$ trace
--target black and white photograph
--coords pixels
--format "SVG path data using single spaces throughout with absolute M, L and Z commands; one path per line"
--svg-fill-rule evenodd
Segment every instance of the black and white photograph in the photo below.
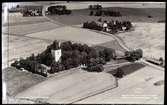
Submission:
M 1 16 L 2 14 L 2 31 L 1 35 L 2 49 L 2 104 L 112 104 L 141 104 L 147 104 L 164 105 L 165 96 L 165 42 L 166 2 L 137 2 L 92 1 L 29 1 L 23 2 L 3 2 Z

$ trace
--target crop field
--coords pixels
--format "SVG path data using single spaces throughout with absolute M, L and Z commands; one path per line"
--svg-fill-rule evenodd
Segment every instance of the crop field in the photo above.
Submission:
M 94 2 L 88 1 L 90 2 L 75 2 L 63 3 L 59 2 L 59 4 L 66 4 L 67 6 L 67 8 L 75 10 L 76 9 L 82 9 L 89 8 L 87 7 L 91 4 L 99 4 L 103 6 L 104 7 L 121 7 L 136 8 L 163 8 L 166 6 L 162 3 L 152 3 L 140 2 L 134 3 L 136 2 L 128 2 L 124 3 L 120 2 Z
M 111 37 L 102 35 L 98 33 L 87 30 L 80 28 L 73 27 L 67 26 L 65 27 L 63 27 L 52 30 L 41 32 L 30 34 L 25 35 L 27 36 L 37 38 L 45 39 L 50 40 L 68 40 L 73 41 L 79 43 L 85 43 L 89 45 L 94 45 L 102 43 L 113 40 L 115 40 Z
M 145 67 L 146 66 L 140 63 L 131 63 L 133 64 L 124 65 L 120 67 L 119 68 L 123 70 L 125 76 L 134 72 L 138 70 L 140 70 L 140 69 Z M 108 73 L 115 74 L 116 72 L 116 70 L 111 71 L 107 72 Z
M 22 25 L 24 24 L 20 25 L 16 25 L 8 26 L 8 31 L 7 29 L 5 33 L 7 33 L 17 35 L 25 35 L 31 33 L 43 31 L 54 29 L 60 26 L 50 22 L 39 22 L 41 23 L 26 24 Z
M 101 50 L 99 49 L 110 48 L 123 52 L 125 52 L 125 49 L 122 48 L 116 40 L 112 40 L 114 41 L 110 41 L 96 45 L 95 48 Z
M 125 33 L 121 33 L 117 35 L 119 36 L 123 39 L 127 46 L 131 47 L 129 48 L 134 48 L 134 49 L 138 48 L 142 48 L 144 53 L 143 52 L 144 56 L 154 57 L 157 58 L 161 57 L 165 58 L 165 24 L 163 23 L 134 23 L 135 27 L 135 30 L 130 32 Z
M 37 17 L 23 17 L 21 13 L 9 13 L 9 25 L 13 23 L 17 24 L 27 22 L 27 23 L 30 22 L 35 22 L 33 23 L 38 22 L 39 22 L 42 21 L 40 22 L 46 21 L 50 21 L 44 17 L 41 16 Z
M 148 66 L 147 66 L 143 68 L 142 68 L 135 72 L 126 76 L 118 81 L 118 85 L 119 84 L 117 88 L 110 90 L 98 95 L 94 96 L 91 97 L 81 101 L 77 102 L 77 104 L 91 103 L 108 104 L 114 103 L 115 104 L 147 104 L 163 104 L 164 97 L 164 82 L 162 85 L 156 86 L 155 87 L 154 83 L 161 80 L 164 80 L 164 72 Z
M 35 85 L 40 82 L 44 81 L 46 78 L 42 76 L 35 74 L 29 73 L 31 72 L 26 72 L 20 71 L 12 67 L 9 67 L 3 70 L 4 71 L 3 74 L 4 80 L 7 86 L 7 94 L 10 96 L 14 96 L 24 90 L 34 85 Z
M 116 87 L 116 83 L 115 79 L 112 75 L 105 73 L 94 73 L 88 72 L 81 70 L 77 70 L 77 71 L 69 75 L 57 78 L 56 77 L 52 77 L 47 80 L 36 85 L 28 89 L 27 90 L 16 95 L 17 98 L 25 97 L 29 97 L 33 98 L 38 97 L 42 97 L 46 98 L 46 102 L 53 103 L 72 103 L 83 99 L 98 93 L 104 91 L 108 89 L 114 88 Z M 66 82 L 67 81 L 69 82 Z
M 5 23 L 3 26 L 4 29 L 3 32 L 4 33 L 12 34 L 17 35 L 24 35 L 29 33 L 33 33 L 36 32 L 49 30 L 54 29 L 58 27 L 61 27 L 62 25 L 57 23 L 57 24 L 50 22 L 51 21 L 46 18 L 41 16 L 42 17 L 24 17 L 20 14 L 22 13 L 9 13 L 9 16 L 8 23 Z
M 46 49 L 47 45 L 52 42 L 50 42 L 42 40 L 29 38 L 28 37 L 14 36 L 10 35 L 8 36 L 9 38 L 9 43 L 8 47 L 7 44 L 5 48 L 5 45 L 3 48 L 4 52 L 8 51 L 8 58 L 7 58 L 9 61 L 10 62 L 15 59 L 22 57 L 24 58 L 30 56 L 32 53 L 37 54 L 41 52 Z
M 29 23 L 33 23 L 31 22 L 35 23 L 38 22 L 36 23 L 41 22 L 45 22 L 50 21 L 44 17 L 23 17 L 21 13 L 9 13 L 8 16 L 8 24 L 7 23 L 3 25 L 12 25 L 18 24 Z
M 85 9 L 73 10 L 72 14 L 67 16 L 60 16 L 56 15 L 48 16 L 50 18 L 56 21 L 58 21 L 64 24 L 69 25 L 73 25 L 82 24 L 83 22 L 90 21 L 97 21 L 100 17 L 103 20 L 111 21 L 111 19 L 114 20 L 128 20 L 132 22 L 146 22 L 150 23 L 154 22 L 154 23 L 161 20 L 165 20 L 165 8 L 137 8 L 119 7 L 109 7 L 104 9 L 111 10 L 120 11 L 120 13 L 124 16 L 120 17 L 116 17 L 102 16 L 89 16 L 90 11 L 89 9 Z M 148 18 L 148 16 L 152 16 L 152 18 Z

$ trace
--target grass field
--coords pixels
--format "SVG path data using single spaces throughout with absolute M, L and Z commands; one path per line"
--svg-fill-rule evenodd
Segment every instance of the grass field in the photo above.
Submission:
M 8 26 L 8 30 L 5 31 L 5 33 L 7 33 L 17 35 L 24 35 L 37 32 L 49 30 L 59 28 L 57 27 L 61 27 L 59 25 L 49 22 L 38 22 L 40 23 L 26 24 L 16 25 Z
M 133 49 L 139 48 L 143 49 L 144 55 L 145 56 L 154 57 L 159 59 L 159 57 L 161 57 L 165 58 L 165 24 L 163 23 L 134 23 L 135 27 L 135 30 L 131 32 L 121 33 L 117 35 L 122 38 L 126 44 L 128 46 Z
M 105 73 L 93 73 L 80 70 L 77 70 L 77 71 L 69 75 L 57 78 L 55 77 L 50 78 L 47 80 L 30 88 L 23 92 L 18 94 L 16 97 L 18 98 L 25 97 L 35 98 L 36 97 L 42 97 L 46 98 L 46 102 L 53 103 L 72 103 L 79 100 L 83 98 L 85 98 L 109 88 L 113 88 L 116 86 L 115 79 L 112 75 Z
M 10 96 L 14 96 L 24 90 L 34 85 L 35 85 L 40 82 L 44 81 L 46 78 L 36 74 L 33 74 L 29 72 L 25 72 L 19 71 L 19 70 L 12 67 L 8 67 L 8 68 L 3 69 L 3 73 L 4 81 L 6 82 L 7 88 L 7 94 Z
M 95 48 L 101 50 L 105 48 L 110 48 L 123 52 L 125 52 L 125 49 L 122 48 L 116 40 L 112 40 L 114 41 L 110 41 L 96 45 Z
M 120 11 L 123 16 L 121 17 L 116 17 L 100 16 L 89 16 L 90 11 L 89 9 L 85 9 L 73 10 L 71 15 L 65 16 L 57 16 L 59 15 L 47 16 L 50 18 L 56 21 L 58 21 L 64 24 L 69 25 L 73 25 L 82 24 L 83 22 L 90 21 L 96 21 L 100 18 L 104 19 L 102 20 L 106 20 L 110 21 L 111 19 L 114 20 L 128 20 L 132 22 L 146 22 L 153 23 L 151 22 L 157 23 L 157 21 L 164 20 L 165 20 L 165 8 L 136 8 L 120 7 L 109 7 L 104 9 Z M 152 18 L 148 18 L 149 15 L 153 17 Z
M 141 69 L 142 68 L 146 66 L 140 63 L 133 63 L 128 65 L 127 65 L 119 67 L 119 68 L 123 70 L 125 76 L 126 75 L 130 74 L 136 71 Z M 115 74 L 116 72 L 116 70 L 111 70 L 113 71 L 109 71 L 108 73 Z
M 53 42 L 43 41 L 45 40 L 34 39 L 26 37 L 15 36 L 9 35 L 9 48 L 7 45 L 3 47 L 4 52 L 8 51 L 8 60 L 11 61 L 15 59 L 16 58 L 24 57 L 23 58 L 30 56 L 32 53 L 36 54 L 40 53 L 44 50 L 45 50 L 48 44 L 52 43 Z
M 4 33 L 12 34 L 17 35 L 24 35 L 29 33 L 33 33 L 36 32 L 49 30 L 54 29 L 58 27 L 61 27 L 62 25 L 57 23 L 57 24 L 50 22 L 50 20 L 49 20 L 45 17 L 40 16 L 34 17 L 23 17 L 21 13 L 9 13 L 9 16 L 8 23 L 4 23 L 3 26 L 4 29 L 3 32 Z
M 113 40 L 113 38 L 111 37 L 102 35 L 98 33 L 87 30 L 80 28 L 73 27 L 67 26 L 66 27 L 58 28 L 53 30 L 42 32 L 35 33 L 31 34 L 27 34 L 26 36 L 37 38 L 52 40 L 67 40 L 76 42 L 80 43 L 84 43 L 90 45 L 94 45 L 102 43 Z
M 164 82 L 162 85 L 158 86 L 152 85 L 156 82 L 160 80 L 164 80 L 164 72 L 148 66 L 147 66 L 143 68 L 142 68 L 131 74 L 130 74 L 119 80 L 118 81 L 119 86 L 117 88 L 107 91 L 103 93 L 86 99 L 78 102 L 76 104 L 81 104 L 87 103 L 91 104 L 95 103 L 104 104 L 113 104 L 111 103 L 118 104 L 158 104 L 163 104 L 164 100 Z

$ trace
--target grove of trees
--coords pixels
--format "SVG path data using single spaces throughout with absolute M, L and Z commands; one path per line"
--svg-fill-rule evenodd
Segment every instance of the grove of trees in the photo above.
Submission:
M 108 48 L 103 49 L 105 50 L 100 51 L 96 50 L 96 49 L 85 44 L 73 43 L 69 41 L 62 42 L 59 46 L 59 42 L 55 40 L 52 44 L 47 46 L 46 50 L 36 56 L 33 54 L 25 59 L 20 59 L 20 61 L 16 61 L 10 65 L 19 69 L 22 68 L 23 68 L 34 73 L 38 73 L 39 74 L 37 69 L 42 65 L 39 64 L 43 64 L 50 67 L 50 70 L 48 70 L 48 73 L 53 73 L 61 71 L 70 69 L 71 68 L 77 67 L 81 65 L 86 65 L 86 70 L 92 72 L 97 71 L 95 72 L 99 72 L 103 71 L 104 68 L 103 67 L 104 64 L 112 59 L 114 59 L 115 51 L 115 50 Z M 61 49 L 62 51 L 62 55 L 60 59 L 60 62 L 56 62 L 55 63 L 54 58 L 51 53 L 51 50 L 58 50 L 56 49 Z
M 96 5 L 89 5 L 89 9 L 94 10 L 98 10 L 102 9 L 102 6 L 98 4 Z
M 119 32 L 119 31 L 123 31 L 123 26 L 125 29 L 124 31 L 128 31 L 129 30 L 133 27 L 131 22 L 129 21 L 122 21 L 114 20 L 116 21 L 112 20 L 108 22 L 107 21 L 108 29 L 110 29 L 110 31 L 106 31 L 113 34 Z M 92 22 L 84 22 L 83 24 L 83 28 L 86 28 L 95 30 L 102 31 L 103 29 L 102 25 L 99 24 L 94 21 L 90 21 Z M 97 20 L 100 22 L 103 20 L 101 18 Z
M 98 9 L 96 10 L 91 10 L 89 14 L 89 16 L 110 16 L 119 17 L 123 15 L 119 12 L 111 10 L 104 10 Z
M 135 49 L 137 50 L 130 51 L 126 51 L 125 54 L 127 60 L 132 61 L 138 60 L 143 57 L 143 53 L 142 49 Z
M 67 9 L 65 5 L 55 5 L 57 6 L 52 6 L 48 7 L 48 10 L 49 14 L 53 14 L 62 15 L 67 14 L 68 15 L 72 13 L 72 11 Z

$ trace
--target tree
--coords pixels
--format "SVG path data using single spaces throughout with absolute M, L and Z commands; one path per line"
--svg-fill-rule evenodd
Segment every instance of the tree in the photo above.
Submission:
M 51 46 L 51 48 L 55 50 L 59 49 L 59 43 L 56 39 Z
M 116 74 L 113 75 L 117 77 L 119 78 L 122 78 L 124 74 L 123 70 L 120 68 L 118 68 Z
M 103 50 L 103 52 L 105 56 L 104 59 L 105 57 L 105 61 L 110 61 L 112 57 L 113 59 L 115 56 L 115 50 L 114 49 L 106 48 Z
M 101 16 L 102 15 L 102 11 L 101 10 L 97 10 L 99 11 L 96 11 L 95 16 Z
M 99 64 L 104 64 L 102 65 L 106 64 L 106 60 L 105 62 L 104 58 L 98 57 L 99 58 L 95 58 L 97 59 Z
M 34 53 L 28 58 L 31 60 L 36 60 L 36 58 L 34 54 Z
M 17 5 L 16 8 L 19 8 L 20 6 L 21 5 Z
M 11 64 L 11 66 L 16 67 L 18 69 L 22 68 L 20 66 L 19 60 L 18 62 L 17 60 Z
M 135 54 L 135 55 L 137 59 L 137 60 L 143 57 L 143 53 L 142 49 L 136 49 Z
M 73 60 L 72 63 L 73 67 L 75 67 L 79 66 L 80 62 L 80 61 L 79 57 L 75 57 L 71 60 Z
M 77 67 L 80 63 L 81 60 L 79 56 L 80 54 L 81 53 L 77 50 L 74 50 L 72 53 L 73 65 L 75 67 Z
M 94 7 L 91 5 L 89 5 L 89 9 L 92 9 Z
M 160 64 L 161 65 L 165 64 L 164 63 L 164 61 L 162 57 L 159 58 Z
M 90 72 L 102 72 L 104 69 L 102 64 L 96 64 L 98 65 L 90 66 L 86 69 Z
M 89 16 L 93 16 L 94 12 L 92 11 L 90 11 Z
M 90 58 L 97 58 L 98 56 L 98 52 L 93 48 L 92 47 L 88 55 Z
M 73 61 L 72 58 L 68 58 L 67 60 L 63 61 L 63 64 L 66 70 L 72 68 L 74 66 L 72 65 Z
M 51 53 L 47 53 L 45 57 L 46 62 L 44 63 L 48 66 L 50 66 L 54 60 L 54 59 Z
M 80 55 L 81 59 L 81 63 L 83 64 L 87 64 L 88 63 L 87 60 L 87 53 L 83 51 L 82 53 L 81 51 L 81 57 Z
M 68 41 L 61 43 L 60 48 L 65 51 L 73 50 L 72 49 L 72 45 L 71 41 Z
M 99 17 L 98 22 L 102 22 L 102 18 L 100 18 Z

